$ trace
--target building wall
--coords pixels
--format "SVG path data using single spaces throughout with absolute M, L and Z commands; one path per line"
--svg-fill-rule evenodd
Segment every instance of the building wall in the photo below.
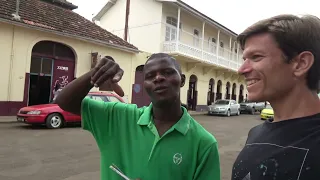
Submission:
M 0 105 L 4 105 L 5 102 L 22 102 L 24 97 L 25 74 L 30 72 L 31 56 L 33 47 L 38 41 L 48 40 L 62 43 L 72 48 L 76 57 L 76 61 L 75 76 L 78 77 L 90 70 L 91 64 L 91 52 L 97 52 L 102 55 L 109 55 L 113 57 L 125 71 L 124 75 L 122 79 L 119 83 L 123 89 L 128 100 L 131 101 L 131 79 L 134 74 L 130 73 L 133 68 L 133 63 L 132 63 L 134 54 L 123 51 L 78 40 L 59 36 L 26 28 L 19 27 L 4 23 L 0 23 L 0 45 L 1 63 L 0 70 L 2 74 L 0 81 L 0 86 L 6 88 L 0 88 Z
M 202 47 L 203 21 L 199 18 L 197 18 L 189 13 L 181 9 L 180 18 L 180 22 L 182 26 L 182 30 L 180 32 L 180 37 L 179 42 L 201 49 Z M 163 7 L 163 11 L 161 33 L 161 43 L 165 42 L 166 23 L 166 19 L 168 16 L 178 18 L 178 7 L 172 5 L 172 3 L 164 3 Z M 210 38 L 214 38 L 218 41 L 218 33 L 219 29 L 216 27 L 206 23 L 204 29 L 204 42 L 203 46 L 204 50 L 209 51 L 210 53 L 210 48 L 209 44 Z M 233 35 L 227 33 L 221 30 L 220 32 L 218 45 L 223 42 L 225 50 L 223 54 L 225 56 L 227 56 L 228 51 L 231 51 L 231 47 L 234 48 L 236 39 Z M 200 32 L 199 39 L 200 43 L 196 47 L 193 42 L 194 35 L 193 34 L 195 28 Z M 230 42 L 230 37 L 231 39 L 231 45 Z
M 181 66 L 183 74 L 185 74 L 186 78 L 186 82 L 184 86 L 181 90 L 181 100 L 183 103 L 187 103 L 187 93 L 189 86 L 190 75 L 196 75 L 198 80 L 197 82 L 197 86 L 196 90 L 198 91 L 198 96 L 197 105 L 199 106 L 199 110 L 206 110 L 208 94 L 209 84 L 210 79 L 213 78 L 214 80 L 214 88 L 213 92 L 216 93 L 217 91 L 218 80 L 221 80 L 222 84 L 221 88 L 222 98 L 223 100 L 226 94 L 226 86 L 227 82 L 230 82 L 230 94 L 232 94 L 232 87 L 233 83 L 236 83 L 236 90 L 237 100 L 238 102 L 240 86 L 242 84 L 244 87 L 243 94 L 244 98 L 247 93 L 246 87 L 244 81 L 240 79 L 239 81 L 238 78 L 240 76 L 230 76 L 232 75 L 227 73 L 223 74 L 221 73 L 216 71 L 212 71 L 207 74 L 203 74 L 203 66 L 197 66 L 191 70 L 187 71 L 187 63 L 183 61 L 179 60 L 179 62 Z
M 159 52 L 160 50 L 161 21 L 162 17 L 162 3 L 151 0 L 132 0 L 130 6 L 129 28 L 128 37 L 128 41 L 138 47 L 140 50 L 148 52 Z M 124 37 L 125 16 L 126 4 L 126 0 L 118 0 L 116 4 L 101 18 L 100 22 L 100 26 L 108 30 L 112 33 L 117 35 L 122 38 Z

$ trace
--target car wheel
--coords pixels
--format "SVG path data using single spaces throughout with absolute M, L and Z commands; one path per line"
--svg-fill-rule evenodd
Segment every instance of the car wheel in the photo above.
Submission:
M 62 127 L 63 123 L 63 119 L 61 115 L 57 113 L 52 113 L 54 114 L 50 114 L 46 119 L 46 124 L 47 128 L 52 129 L 57 129 Z
M 240 110 L 238 110 L 237 115 L 238 117 L 240 114 Z
M 231 115 L 231 113 L 229 109 L 227 112 L 227 116 L 230 117 Z
M 252 107 L 251 114 L 254 115 L 256 111 L 254 107 L 253 109 Z

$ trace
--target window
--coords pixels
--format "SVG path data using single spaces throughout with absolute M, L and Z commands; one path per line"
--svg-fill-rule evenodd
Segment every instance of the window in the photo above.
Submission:
M 195 29 L 194 28 L 193 37 L 193 42 L 195 47 L 199 47 L 200 41 L 199 35 L 200 36 L 199 30 Z
M 119 99 L 113 96 L 108 96 L 109 101 L 112 102 L 121 102 Z
M 209 38 L 209 46 L 208 44 L 209 48 L 210 52 L 211 52 L 215 53 L 216 51 L 216 39 L 214 38 Z
M 43 58 L 32 56 L 31 62 L 30 73 L 41 73 L 45 75 L 50 75 L 52 70 L 52 59 Z
M 104 96 L 98 96 L 94 95 L 90 97 L 93 99 L 99 101 L 103 101 L 108 102 L 108 99 Z
M 166 20 L 166 26 L 165 41 L 174 41 L 176 40 L 177 32 L 177 19 L 173 17 L 167 17 Z M 181 35 L 181 22 L 179 26 L 180 33 Z
M 220 42 L 220 47 L 224 48 L 222 47 L 224 47 L 224 43 L 222 42 Z
M 220 47 L 221 47 L 219 51 L 220 51 L 219 55 L 223 55 L 224 53 L 224 43 L 222 42 L 220 42 Z

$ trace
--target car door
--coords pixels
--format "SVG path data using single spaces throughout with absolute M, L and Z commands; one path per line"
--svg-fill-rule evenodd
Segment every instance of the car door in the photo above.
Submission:
M 238 111 L 236 111 L 236 106 L 235 101 L 231 100 L 230 105 L 231 113 L 234 114 Z

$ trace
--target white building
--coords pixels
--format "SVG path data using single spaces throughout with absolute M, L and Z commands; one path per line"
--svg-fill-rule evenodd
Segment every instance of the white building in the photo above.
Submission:
M 189 104 L 190 109 L 204 109 L 216 99 L 234 99 L 240 101 L 246 96 L 246 91 L 243 79 L 236 73 L 242 62 L 242 53 L 236 41 L 237 34 L 183 2 L 180 0 L 130 0 L 128 22 L 127 40 L 136 46 L 141 50 L 149 53 L 164 52 L 174 55 L 181 65 L 183 72 L 187 78 L 186 86 L 182 88 L 181 97 L 182 102 Z M 110 0 L 93 19 L 97 24 L 111 32 L 123 38 L 125 33 L 126 15 L 127 0 Z M 135 84 L 141 84 L 142 79 L 136 78 Z M 136 70 L 137 75 L 144 66 L 140 66 Z M 135 101 L 134 95 L 132 100 Z

